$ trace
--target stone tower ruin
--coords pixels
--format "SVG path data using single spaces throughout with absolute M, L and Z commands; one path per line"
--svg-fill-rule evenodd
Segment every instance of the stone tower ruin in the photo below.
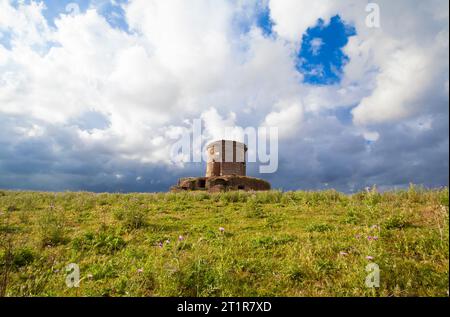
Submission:
M 266 190 L 270 190 L 271 186 L 267 181 L 257 178 L 246 176 L 246 157 L 247 147 L 244 143 L 228 140 L 218 140 L 207 145 L 207 154 L 206 173 L 205 177 L 192 177 L 179 179 L 177 185 L 171 188 L 172 191 L 195 190 L 205 190 L 213 192 L 235 190 L 255 191 Z
M 246 159 L 247 146 L 243 143 L 232 141 L 222 140 L 210 143 L 207 147 L 207 162 L 206 177 L 214 177 L 228 175 L 246 176 Z

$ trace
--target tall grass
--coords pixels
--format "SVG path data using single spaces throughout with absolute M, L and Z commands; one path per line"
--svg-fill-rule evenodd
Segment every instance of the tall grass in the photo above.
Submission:
M 0 295 L 9 296 L 448 296 L 449 222 L 448 189 L 426 190 L 415 185 L 404 190 L 380 193 L 375 187 L 352 195 L 346 195 L 332 190 L 320 192 L 241 192 L 208 193 L 199 192 L 135 194 L 51 193 L 0 191 Z M 366 264 L 376 262 L 381 270 L 381 288 L 373 290 L 365 286 Z M 65 287 L 65 266 L 70 263 L 78 263 L 82 280 L 78 290 Z

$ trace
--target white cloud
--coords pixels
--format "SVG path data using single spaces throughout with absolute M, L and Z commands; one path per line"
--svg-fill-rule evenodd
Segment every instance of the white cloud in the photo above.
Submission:
M 298 100 L 282 100 L 275 105 L 275 109 L 279 109 L 268 114 L 265 119 L 264 125 L 270 127 L 277 127 L 278 129 L 280 138 L 294 137 L 298 137 L 297 133 L 300 127 L 301 121 L 303 117 L 303 108 L 301 102 Z
M 46 21 L 41 13 L 44 8 L 44 4 L 41 2 L 32 2 L 28 5 L 18 4 L 18 10 L 15 9 L 10 5 L 8 0 L 0 0 L 0 32 L 5 31 L 10 32 L 12 44 L 20 45 L 35 46 L 40 46 L 44 45 L 49 35 L 50 31 Z
M 283 0 L 272 0 L 269 5 L 272 17 L 275 23 L 275 27 L 274 28 L 278 35 L 292 42 L 300 42 L 303 34 L 305 33 L 308 27 L 314 26 L 319 18 L 323 18 L 326 22 L 331 15 L 337 14 L 339 12 L 335 8 L 333 1 L 329 0 L 313 1 Z
M 320 50 L 324 44 L 323 40 L 320 38 L 313 38 L 310 42 L 310 49 L 313 55 L 318 55 L 320 52 Z
M 236 127 L 236 115 L 234 112 L 230 112 L 226 118 L 222 117 L 215 108 L 211 108 L 201 114 L 201 118 L 204 123 L 204 127 L 206 136 L 209 141 L 222 139 L 226 139 L 230 136 L 226 135 L 228 129 Z
M 428 3 L 421 1 L 378 1 L 381 11 L 381 29 L 370 29 L 364 24 L 367 13 L 365 9 L 366 3 L 356 0 L 332 1 L 317 1 L 313 2 L 290 0 L 279 1 L 273 0 L 270 4 L 276 30 L 280 36 L 294 42 L 299 40 L 307 28 L 315 24 L 318 18 L 326 20 L 338 13 L 347 23 L 351 23 L 356 26 L 357 35 L 350 38 L 350 42 L 344 50 L 351 60 L 344 70 L 344 78 L 340 86 L 346 89 L 355 87 L 364 94 L 356 92 L 352 94 L 360 105 L 353 111 L 355 123 L 364 125 L 395 121 L 410 117 L 429 110 L 428 102 L 434 94 L 438 94 L 444 98 L 448 98 L 448 47 L 448 2 L 443 0 L 435 0 Z M 336 86 L 329 89 L 320 89 L 326 98 L 314 94 L 315 88 L 307 92 L 307 98 L 311 99 L 311 93 L 316 96 L 311 106 L 307 101 L 306 108 L 320 110 L 322 105 L 329 108 L 326 96 L 335 95 Z M 336 98 L 332 104 L 343 105 Z
M 378 132 L 366 131 L 363 133 L 364 137 L 367 141 L 374 142 L 378 141 L 380 134 Z

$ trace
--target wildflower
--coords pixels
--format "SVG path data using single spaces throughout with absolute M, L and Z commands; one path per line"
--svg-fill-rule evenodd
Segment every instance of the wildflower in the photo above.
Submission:
M 59 271 L 59 269 L 55 269 L 54 272 L 54 273 L 58 273 Z
M 168 244 L 170 243 L 170 240 L 166 240 L 165 243 Z
M 138 268 L 140 269 L 137 269 L 137 273 L 143 273 L 144 270 L 142 268 Z
M 366 256 L 366 259 L 368 260 L 372 260 L 375 258 L 372 256 Z
M 341 256 L 346 256 L 349 254 L 346 252 L 342 251 L 338 254 Z
M 87 277 L 90 281 L 93 277 L 93 275 L 91 274 L 87 274 Z
M 225 228 L 221 227 L 220 226 L 219 231 L 223 233 L 225 230 Z
M 162 248 L 163 247 L 163 243 L 162 242 L 158 242 L 157 245 L 158 247 Z
M 181 234 L 178 238 L 179 241 L 183 241 L 184 239 L 184 238 Z

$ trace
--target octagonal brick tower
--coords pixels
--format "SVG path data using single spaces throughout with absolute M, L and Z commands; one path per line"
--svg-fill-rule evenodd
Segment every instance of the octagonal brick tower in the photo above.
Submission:
M 207 162 L 206 175 L 203 177 L 187 177 L 179 179 L 177 185 L 171 187 L 171 191 L 194 191 L 205 190 L 211 192 L 218 192 L 234 190 L 257 191 L 263 191 L 272 189 L 270 183 L 262 179 L 246 176 L 246 153 L 248 149 L 244 143 L 226 140 L 218 140 L 207 145 Z
M 207 147 L 207 160 L 206 177 L 231 176 L 231 175 L 238 176 L 246 176 L 246 158 L 247 146 L 243 143 L 235 141 L 225 140 L 220 140 L 210 143 Z

